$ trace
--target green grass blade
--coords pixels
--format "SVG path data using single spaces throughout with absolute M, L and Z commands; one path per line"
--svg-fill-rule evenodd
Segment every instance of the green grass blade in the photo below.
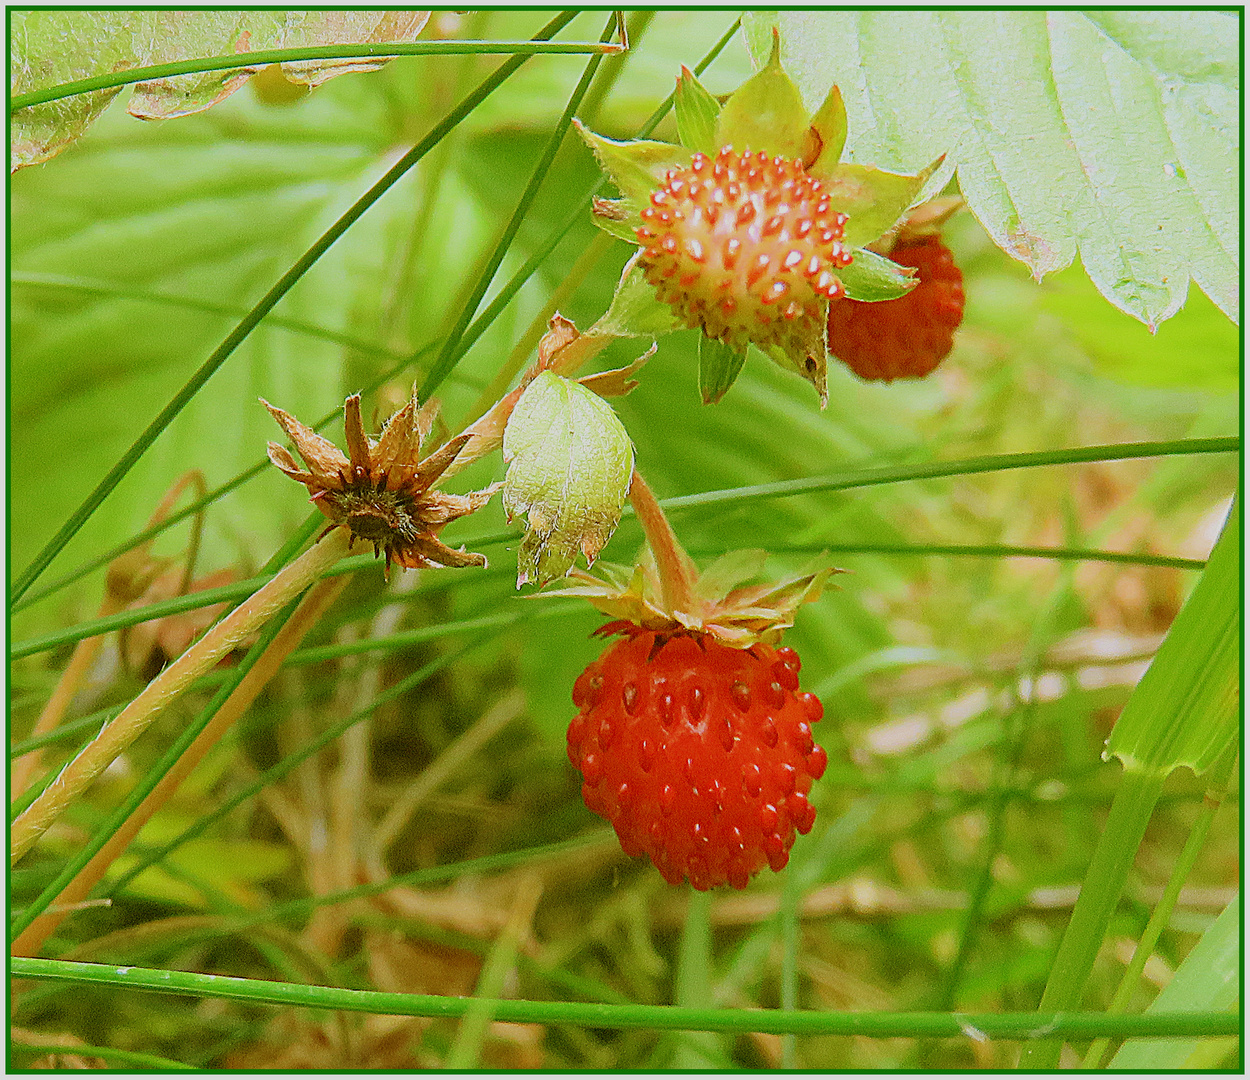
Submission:
M 1241 907 L 1239 897 L 1228 904 L 1179 966 L 1172 980 L 1146 1010 L 1145 1018 L 1164 1012 L 1223 1010 L 1235 1015 L 1240 998 L 1241 950 Z M 1175 1069 L 1212 1069 L 1225 1067 L 1225 1060 L 1234 1046 L 1222 1041 L 1215 1043 L 1186 1039 L 1131 1040 L 1118 1051 L 1110 1065 L 1111 1069 L 1147 1072 Z
M 405 155 L 313 244 L 250 311 L 132 445 L 112 469 L 17 578 L 10 591 L 10 603 L 20 598 L 182 409 L 268 313 L 335 242 L 378 200 L 383 194 L 530 58 L 518 55 L 502 64 Z M 552 36 L 575 17 L 575 12 L 562 12 L 534 36 L 537 41 Z
M 511 1022 L 545 1024 L 575 1024 L 595 1027 L 817 1035 L 862 1036 L 873 1038 L 966 1038 L 970 1028 L 992 1039 L 1087 1038 L 1101 1035 L 1167 1038 L 1236 1035 L 1241 1029 L 1238 1015 L 1218 1011 L 1157 1013 L 1152 1016 L 1110 1016 L 1094 1013 L 993 1013 L 989 1014 L 788 1012 L 780 1010 L 713 1009 L 559 1001 L 498 1000 L 491 1003 L 495 1019 Z M 355 990 L 177 971 L 14 956 L 9 962 L 12 977 L 55 979 L 105 985 L 123 989 L 270 1004 L 392 1015 L 454 1018 L 463 1016 L 479 999 Z
M 1153 955 L 1161 933 L 1170 920 L 1185 882 L 1203 848 L 1209 831 L 1227 789 L 1236 757 L 1231 748 L 1224 760 L 1216 769 L 1198 818 L 1173 868 L 1165 890 L 1137 944 L 1132 959 L 1126 968 L 1108 1011 L 1123 1012 L 1128 1008 L 1148 959 Z M 1082 1066 L 1088 1069 L 1099 1068 L 1108 1046 L 1108 1040 L 1095 1040 L 1087 1053 Z
M 804 478 L 680 496 L 660 500 L 665 510 L 718 505 L 735 502 L 838 490 L 915 480 L 940 478 L 1014 469 L 1164 456 L 1211 453 L 1234 453 L 1240 449 L 1240 439 L 1236 437 L 1212 438 L 1113 444 L 1072 448 L 1062 450 L 990 455 L 955 461 L 859 469 L 824 477 Z
M 679 950 L 673 1000 L 677 1006 L 692 1008 L 705 1007 L 712 999 L 712 969 L 711 892 L 691 889 L 687 891 L 687 910 Z M 722 1062 L 723 1055 L 717 1038 L 712 1034 L 701 1033 L 676 1042 L 671 1067 L 680 1070 L 705 1069 Z
M 62 1053 L 85 1057 L 97 1057 L 122 1066 L 133 1066 L 136 1070 L 151 1071 L 190 1071 L 195 1067 L 149 1053 L 83 1044 L 61 1046 L 29 1044 L 17 1039 L 9 1042 L 9 1050 L 41 1055 Z
M 1235 501 L 1201 579 L 1177 616 L 1155 658 L 1115 724 L 1103 756 L 1120 758 L 1127 769 L 1165 776 L 1182 764 L 1200 774 L 1207 770 L 1238 737 L 1240 694 L 1241 529 L 1239 501 Z
M 137 83 L 195 73 L 302 61 L 427 55 L 510 54 L 525 56 L 560 54 L 617 54 L 622 46 L 604 41 L 599 43 L 520 41 L 457 41 L 453 40 L 353 45 L 331 45 L 262 50 L 244 53 L 184 60 L 133 68 L 58 85 L 13 96 L 9 105 L 10 112 L 64 98 Z
M 1104 831 L 1100 836 L 1090 866 L 1057 953 L 1039 1007 L 1039 1012 L 1064 1012 L 1078 1008 L 1087 979 L 1134 862 L 1161 790 L 1163 780 L 1155 774 L 1126 773 L 1114 798 Z M 1024 1047 L 1019 1065 L 1020 1069 L 1057 1069 L 1062 1043 L 1055 1038 Z
M 521 225 L 546 177 L 571 124 L 573 118 L 587 92 L 602 59 L 597 55 L 592 57 L 556 125 L 523 193 L 452 329 L 447 336 L 443 349 L 424 378 L 419 391 L 421 399 L 427 399 L 447 376 L 463 353 L 457 350 L 463 336 L 519 230 Z M 614 31 L 616 18 L 611 15 L 601 40 L 607 41 Z

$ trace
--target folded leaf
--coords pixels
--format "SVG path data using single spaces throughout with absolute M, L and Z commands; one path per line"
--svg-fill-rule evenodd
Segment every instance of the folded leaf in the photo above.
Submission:
M 633 444 L 612 409 L 596 394 L 575 382 L 545 370 L 535 378 L 515 406 L 503 437 L 503 457 L 509 465 L 503 492 L 504 507 L 510 521 L 518 513 L 526 513 L 529 524 L 518 555 L 518 587 L 532 580 L 542 584 L 568 573 L 580 551 L 591 564 L 616 529 L 633 476 Z

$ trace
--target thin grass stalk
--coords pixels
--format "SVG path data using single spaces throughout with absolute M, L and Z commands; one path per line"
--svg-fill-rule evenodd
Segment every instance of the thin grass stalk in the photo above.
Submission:
M 557 123 L 522 195 L 454 325 L 448 333 L 441 351 L 423 380 L 419 393 L 422 399 L 428 399 L 433 389 L 448 375 L 463 353 L 457 351 L 461 340 L 541 187 L 579 107 L 602 60 L 602 55 L 594 55 L 590 59 L 561 116 Z M 613 13 L 600 39 L 606 42 L 614 32 L 616 17 Z
M 1067 1012 L 1079 1009 L 1082 992 L 1146 830 L 1164 781 L 1158 774 L 1126 770 L 1113 801 L 1108 820 L 1096 846 L 1086 878 L 1056 955 L 1039 1007 L 1039 1013 Z M 1053 1037 L 1025 1047 L 1021 1054 L 1019 1068 L 1047 1070 L 1057 1068 L 1063 1040 Z
M 1089 561 L 1138 566 L 1154 566 L 1200 571 L 1206 567 L 1206 560 L 1181 557 L 1083 549 L 1001 545 L 881 544 L 852 542 L 838 544 L 768 545 L 772 554 L 802 554 L 826 552 L 840 554 L 893 554 L 918 557 L 941 556 L 1046 558 L 1061 561 Z M 231 602 L 247 597 L 271 578 L 264 574 L 233 584 L 129 610 L 104 619 L 90 620 L 69 628 L 13 643 L 10 647 L 10 659 L 19 659 L 100 634 L 221 602 Z M 517 533 L 513 530 L 464 541 L 471 550 L 516 541 Z M 344 560 L 329 572 L 336 574 L 353 572 L 375 561 L 367 555 Z M 305 541 L 310 533 L 324 525 L 324 517 L 315 512 L 299 537 Z M 693 554 L 703 558 L 714 558 L 725 553 L 723 549 L 696 549 Z M 375 647 L 366 643 L 360 643 L 343 653 L 326 653 L 324 658 Z M 369 639 L 384 648 L 384 642 L 400 643 L 402 639 L 393 636 L 385 639 Z M 303 649 L 296 655 L 302 659 L 312 652 Z M 672 500 L 660 500 L 660 507 L 668 506 Z M 16 755 L 27 740 L 12 749 Z M 432 628 L 405 632 L 419 634 Z M 341 646 L 325 646 L 334 650 Z
M 841 1013 L 801 1011 L 684 1008 L 673 1006 L 509 999 L 489 1002 L 496 1020 L 521 1023 L 586 1025 L 594 1027 L 705 1031 L 739 1034 L 754 1031 L 782 1034 L 861 1036 L 872 1038 L 966 1038 L 969 1026 L 992 1039 L 1030 1040 L 1051 1037 L 1075 1039 L 1108 1035 L 1116 1037 L 1216 1037 L 1240 1034 L 1241 1018 L 1236 1013 L 1204 1012 L 1117 1016 L 1100 1013 Z M 13 977 L 55 979 L 167 994 L 390 1015 L 456 1018 L 478 1006 L 481 999 L 371 991 L 291 984 L 174 970 L 135 968 L 37 958 L 12 957 L 9 966 Z
M 52 906 L 66 907 L 85 899 L 151 818 L 162 808 L 189 774 L 251 705 L 284 660 L 341 594 L 349 578 L 323 580 L 312 587 L 291 616 L 286 620 L 260 656 L 193 741 L 138 805 L 115 830 L 52 901 L 48 908 L 14 939 L 11 949 L 12 955 L 35 955 L 65 916 L 50 910 Z
M 454 364 L 488 328 L 576 224 L 584 219 L 594 197 L 607 182 L 601 177 L 564 221 L 500 289 L 494 298 L 466 331 L 456 350 Z M 697 74 L 702 73 L 727 45 L 740 26 L 738 19 L 693 70 Z M 637 134 L 640 138 L 650 134 L 673 106 L 675 95 L 670 94 L 643 125 Z M 440 381 L 426 378 L 424 394 L 432 393 Z
M 687 894 L 687 908 L 679 950 L 674 992 L 674 1004 L 679 1007 L 697 1008 L 710 1001 L 712 993 L 712 967 L 711 892 L 688 889 Z M 719 1045 L 715 1035 L 701 1034 L 678 1041 L 670 1067 L 677 1069 L 705 1069 L 718 1058 Z
M 18 110 L 74 96 L 144 82 L 202 72 L 265 66 L 290 62 L 363 58 L 389 59 L 401 56 L 441 55 L 499 55 L 518 54 L 526 58 L 536 55 L 620 54 L 621 44 L 602 41 L 598 43 L 517 41 L 457 41 L 453 40 L 351 45 L 339 44 L 262 50 L 153 64 L 100 75 L 11 96 L 9 106 L 10 115 Z
M 543 891 L 543 880 L 540 874 L 530 873 L 521 879 L 507 922 L 490 951 L 483 966 L 473 995 L 474 1005 L 464 1013 L 449 1052 L 443 1064 L 446 1070 L 478 1069 L 488 1027 L 493 1017 L 492 1000 L 499 997 L 508 978 L 515 973 L 521 946 L 530 933 L 534 914 Z
M 344 213 L 266 293 L 145 430 L 19 576 L 10 592 L 10 604 L 21 597 L 169 424 L 267 314 L 338 239 L 410 169 L 530 58 L 522 54 L 506 61 L 485 80 Z M 575 18 L 576 11 L 563 11 L 536 34 L 534 40 L 546 40 Z
M 784 872 L 779 916 L 782 947 L 780 1002 L 782 1010 L 795 1010 L 798 1006 L 800 931 L 798 909 L 801 893 L 798 883 L 798 877 L 792 864 L 788 864 Z M 781 1036 L 781 1068 L 787 1070 L 797 1070 L 797 1039 L 792 1033 Z
M 141 857 L 136 865 L 121 876 L 113 886 L 113 892 L 118 892 L 149 867 L 161 861 L 183 844 L 202 834 L 207 828 L 272 783 L 283 778 L 301 764 L 332 743 L 353 726 L 370 716 L 376 709 L 408 692 L 459 659 L 474 647 L 488 640 L 488 635 L 482 635 L 464 646 L 428 663 L 378 696 L 368 706 L 328 729 L 319 736 L 260 775 L 255 781 L 224 801 L 174 838 Z
M 487 711 L 442 751 L 398 796 L 374 831 L 373 844 L 379 853 L 384 852 L 399 836 L 421 804 L 492 738 L 525 712 L 525 696 L 517 691 L 506 696 Z
M 91 785 L 104 769 L 158 718 L 162 711 L 242 640 L 254 632 L 351 549 L 351 537 L 346 529 L 336 529 L 288 566 L 248 600 L 226 616 L 160 674 L 64 769 L 55 781 L 14 822 L 11 829 L 11 862 L 17 862 L 71 803 Z
M 662 505 L 670 510 L 840 490 L 915 480 L 936 479 L 1014 469 L 1179 455 L 1239 452 L 1239 437 L 1209 438 L 1127 443 L 1069 448 L 1061 450 L 989 455 L 949 462 L 931 462 L 922 464 L 865 468 L 827 476 L 775 482 L 667 498 Z
M 1171 918 L 1185 882 L 1204 846 L 1208 832 L 1221 805 L 1228 792 L 1228 785 L 1238 756 L 1230 751 L 1227 763 L 1216 768 L 1203 800 L 1202 809 L 1173 868 L 1163 895 L 1151 915 L 1107 1011 L 1112 1014 L 1125 1013 L 1136 991 L 1145 965 L 1154 952 L 1161 934 Z M 1100 1068 L 1110 1046 L 1110 1039 L 1102 1038 L 1094 1041 L 1088 1049 L 1081 1067 L 1089 1071 Z

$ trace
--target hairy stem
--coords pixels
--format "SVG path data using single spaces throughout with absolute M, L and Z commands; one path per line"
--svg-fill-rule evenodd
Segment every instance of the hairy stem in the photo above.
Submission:
M 14 821 L 11 832 L 11 863 L 15 863 L 27 852 L 65 809 L 197 678 L 209 671 L 219 660 L 350 551 L 351 540 L 347 529 L 336 529 L 219 622 L 150 683 L 103 731 L 74 758 L 51 785 Z
M 350 578 L 340 577 L 319 582 L 309 593 L 263 654 L 208 724 L 155 787 L 104 845 L 57 896 L 45 911 L 15 939 L 11 947 L 11 955 L 34 956 L 73 906 L 85 899 L 142 828 L 169 799 L 188 775 L 251 704 L 282 663 L 345 588 Z
M 698 573 L 695 566 L 682 547 L 650 488 L 635 468 L 629 493 L 629 498 L 655 558 L 659 575 L 664 606 L 669 611 L 693 612 L 695 601 L 693 586 Z

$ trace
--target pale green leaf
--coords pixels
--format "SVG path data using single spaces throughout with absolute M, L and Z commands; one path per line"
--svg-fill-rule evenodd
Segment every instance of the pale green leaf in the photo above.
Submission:
M 1114 726 L 1103 756 L 1120 758 L 1128 771 L 1165 776 L 1178 766 L 1187 766 L 1201 775 L 1239 735 L 1240 677 L 1240 575 L 1241 535 L 1238 505 L 1236 501 L 1199 582 L 1174 621 L 1165 640 Z
M 1077 254 L 1103 296 L 1152 327 L 1175 313 L 1184 302 L 1191 276 L 1226 315 L 1238 319 L 1239 24 L 1236 12 L 1179 10 L 1141 12 L 940 10 L 788 11 L 776 16 L 783 40 L 782 61 L 809 103 L 816 103 L 837 83 L 845 99 L 851 129 L 846 156 L 856 162 L 907 172 L 945 152 L 970 208 L 1000 247 L 1022 261 L 1038 276 L 1069 266 Z M 758 60 L 766 55 L 759 26 L 768 16 L 747 15 L 748 36 Z
M 13 72 L 10 94 L 19 94 L 122 70 L 182 60 L 283 48 L 413 41 L 428 21 L 429 11 L 235 11 L 199 10 L 94 11 L 42 10 L 15 13 L 12 26 Z M 49 159 L 82 134 L 121 88 L 79 95 L 17 110 L 12 117 L 11 167 L 15 169 Z M 189 74 L 135 85 L 127 110 L 143 119 L 164 119 L 202 111 L 230 96 L 259 69 L 239 68 Z M 341 73 L 378 69 L 386 60 L 354 59 L 283 63 L 282 74 L 292 82 L 313 86 Z
M 626 431 L 607 402 L 579 384 L 545 370 L 531 383 L 516 405 L 504 433 L 503 454 L 508 467 L 502 499 L 509 519 L 518 514 L 527 515 L 527 530 L 518 555 L 518 587 L 530 581 L 545 583 L 568 572 L 580 551 L 592 563 L 618 524 L 633 472 L 633 448 Z
M 1239 896 L 1231 901 L 1193 947 L 1177 969 L 1173 978 L 1148 1007 L 1146 1012 L 1235 1011 L 1240 1000 L 1241 962 L 1241 905 Z M 1134 1039 L 1125 1043 L 1110 1062 L 1110 1069 L 1138 1072 L 1191 1069 L 1218 1069 L 1236 1048 L 1236 1040 L 1158 1039 Z

